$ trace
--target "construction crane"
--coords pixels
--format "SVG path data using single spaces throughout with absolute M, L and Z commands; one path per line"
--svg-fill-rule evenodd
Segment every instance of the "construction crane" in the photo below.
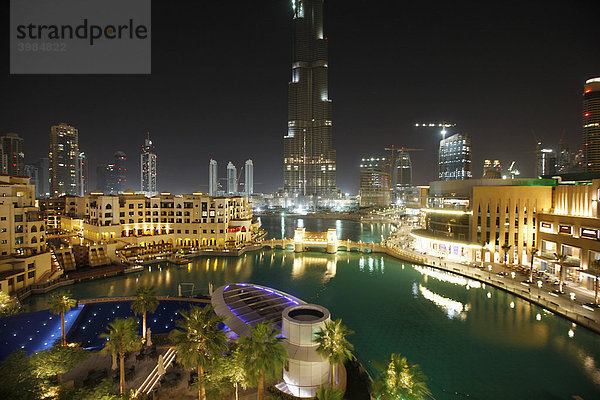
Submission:
M 455 127 L 457 124 L 445 122 L 438 123 L 418 123 L 414 125 L 417 127 L 424 127 L 431 128 L 440 127 L 442 128 L 441 132 L 443 139 L 441 140 L 445 140 L 445 136 L 447 132 L 446 128 Z M 441 162 L 442 168 L 441 172 L 442 180 L 445 180 L 445 154 L 444 147 L 442 147 L 442 157 Z
M 394 173 L 397 166 L 397 162 L 402 159 L 402 153 L 406 153 L 414 151 L 423 151 L 423 149 L 419 149 L 402 147 L 391 145 L 391 147 L 386 147 L 385 150 L 391 153 L 387 163 L 385 164 L 385 168 L 389 178 L 387 182 L 391 186 L 387 188 L 391 191 L 392 198 L 393 197 L 396 189 L 397 183 L 397 174 Z

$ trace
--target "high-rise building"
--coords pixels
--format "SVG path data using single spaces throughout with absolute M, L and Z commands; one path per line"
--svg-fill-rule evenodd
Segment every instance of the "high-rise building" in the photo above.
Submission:
M 0 174 L 4 175 L 8 175 L 8 160 L 7 156 L 4 152 L 4 151 L 1 145 L 0 148 Z
M 2 149 L 3 156 L 6 156 L 6 169 L 5 173 L 12 176 L 25 176 L 24 161 L 24 153 L 23 148 L 24 140 L 17 133 L 9 133 L 0 137 L 0 142 Z
M 61 122 L 60 124 L 52 126 L 49 138 L 49 168 L 51 187 L 51 197 L 58 197 L 64 195 L 78 195 L 80 182 L 78 175 L 79 167 L 79 155 L 78 130 L 70 125 Z
M 284 189 L 286 193 L 302 196 L 327 196 L 336 193 L 336 154 L 332 147 L 332 130 L 331 103 L 328 92 L 328 50 L 327 39 L 323 33 L 323 0 L 292 0 L 293 16 L 293 49 L 292 74 L 288 89 L 288 130 L 284 140 Z
M 389 179 L 389 175 L 386 171 L 386 158 L 371 157 L 369 158 L 362 158 L 360 166 L 360 185 L 359 189 L 360 203 L 360 207 L 383 207 L 389 205 L 391 200 L 390 186 Z
M 539 177 L 552 175 L 556 173 L 556 155 L 555 150 L 546 148 L 542 148 L 536 151 L 536 173 L 535 177 Z
M 584 171 L 591 172 L 600 171 L 600 77 L 587 80 L 584 87 L 583 100 L 583 149 L 585 161 L 584 164 Z
M 556 154 L 556 173 L 565 173 L 570 171 L 570 167 L 572 162 L 571 158 L 571 153 L 568 145 L 562 137 L 559 141 Z
M 450 180 L 463 180 L 472 178 L 472 151 L 471 136 L 468 134 L 457 133 L 440 141 L 439 154 L 439 178 L 441 181 Z
M 209 195 L 212 196 L 217 196 L 218 184 L 218 165 L 216 160 L 212 159 L 211 159 L 209 163 Z
M 117 194 L 123 193 L 127 188 L 126 186 L 127 182 L 126 175 L 127 177 L 126 158 L 125 152 L 118 151 L 114 153 L 115 176 L 114 178 L 115 180 L 114 185 L 116 193 Z
M 97 190 L 98 190 L 105 194 L 109 194 L 113 195 L 118 194 L 118 186 L 117 169 L 115 164 L 103 164 L 98 166 L 96 172 L 97 178 Z
M 88 193 L 89 169 L 89 162 L 85 153 L 80 151 L 78 162 L 78 193 L 77 195 L 82 197 Z
M 233 195 L 237 194 L 237 170 L 233 163 L 229 162 L 227 166 L 227 194 L 229 195 Z
M 392 181 L 393 186 L 397 189 L 400 187 L 412 185 L 412 165 L 409 153 L 406 149 L 401 149 L 398 154 L 395 160 L 395 165 L 393 171 Z
M 253 177 L 254 177 L 253 172 L 253 163 L 251 159 L 248 159 L 245 163 L 245 179 L 244 183 L 245 187 L 244 190 L 245 194 L 249 197 L 253 195 L 254 191 L 253 184 L 254 186 Z
M 142 152 L 140 158 L 141 182 L 141 191 L 149 197 L 155 196 L 157 193 L 157 156 L 155 153 L 155 148 L 151 140 L 148 132 L 142 148 Z

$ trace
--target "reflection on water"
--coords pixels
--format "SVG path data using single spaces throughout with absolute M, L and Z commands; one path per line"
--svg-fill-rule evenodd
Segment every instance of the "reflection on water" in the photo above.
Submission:
M 332 318 L 341 318 L 348 327 L 356 332 L 351 338 L 357 356 L 373 375 L 372 360 L 383 360 L 390 352 L 399 352 L 421 366 L 425 374 L 431 378 L 430 385 L 436 399 L 450 398 L 447 393 L 466 393 L 471 398 L 508 398 L 512 399 L 567 398 L 578 395 L 585 399 L 599 398 L 600 384 L 598 365 L 600 358 L 600 336 L 595 335 L 514 296 L 460 276 L 396 260 L 386 256 L 343 252 L 332 254 L 278 250 L 266 250 L 249 253 L 239 258 L 215 257 L 199 257 L 190 264 L 181 266 L 161 264 L 130 275 L 94 280 L 68 287 L 76 298 L 133 295 L 138 284 L 154 285 L 158 294 L 176 296 L 181 283 L 193 284 L 194 292 L 208 292 L 209 282 L 215 287 L 232 282 L 250 282 L 276 288 L 309 302 L 321 304 L 331 310 Z M 47 295 L 28 298 L 34 308 L 44 306 Z
M 397 228 L 391 224 L 367 223 L 345 220 L 304 218 L 290 217 L 267 217 L 263 216 L 259 218 L 261 226 L 268 232 L 268 238 L 280 239 L 287 238 L 293 238 L 294 230 L 298 227 L 303 227 L 309 232 L 325 232 L 331 228 L 335 228 L 339 240 L 361 240 L 364 242 L 379 242 L 383 239 L 389 237 L 391 233 Z
M 440 270 L 434 268 L 423 266 L 415 265 L 413 268 L 420 273 L 427 276 L 432 277 L 441 281 L 455 284 L 468 287 L 466 288 L 478 288 L 482 287 L 481 282 L 466 278 L 460 275 L 457 275 L 446 271 Z
M 429 290 L 425 287 L 420 284 L 418 286 L 418 290 L 424 298 L 432 302 L 437 305 L 445 311 L 449 319 L 457 318 L 462 320 L 466 320 L 466 313 L 469 309 L 469 305 L 463 305 L 463 303 L 444 297 Z M 415 296 L 417 293 L 417 284 L 413 285 Z

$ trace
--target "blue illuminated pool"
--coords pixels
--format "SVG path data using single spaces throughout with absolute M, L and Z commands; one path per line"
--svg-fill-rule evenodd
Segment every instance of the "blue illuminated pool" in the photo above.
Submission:
M 13 351 L 21 349 L 30 354 L 51 347 L 56 339 L 60 339 L 60 317 L 47 310 L 13 316 L 0 319 L 0 361 Z M 107 324 L 117 318 L 135 317 L 131 307 L 131 301 L 117 301 L 115 302 L 89 303 L 75 307 L 65 315 L 65 324 L 67 332 L 67 341 L 71 343 L 80 343 L 83 347 L 91 349 L 99 349 L 103 347 L 103 340 L 99 338 L 100 334 L 105 333 Z M 148 326 L 153 334 L 167 333 L 175 328 L 175 323 L 180 317 L 179 311 L 189 309 L 191 305 L 203 307 L 203 303 L 169 300 L 161 300 L 155 313 L 148 313 Z M 140 321 L 138 334 L 141 334 L 141 316 L 136 316 Z

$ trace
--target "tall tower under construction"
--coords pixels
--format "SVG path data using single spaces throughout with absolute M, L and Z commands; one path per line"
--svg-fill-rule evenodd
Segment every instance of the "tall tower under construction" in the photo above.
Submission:
M 323 0 L 292 0 L 293 18 L 293 52 L 291 80 L 288 89 L 288 130 L 284 140 L 284 191 L 289 194 L 304 196 L 328 196 L 336 192 L 336 155 L 332 147 L 332 107 L 328 92 L 328 52 L 327 39 L 323 33 Z

